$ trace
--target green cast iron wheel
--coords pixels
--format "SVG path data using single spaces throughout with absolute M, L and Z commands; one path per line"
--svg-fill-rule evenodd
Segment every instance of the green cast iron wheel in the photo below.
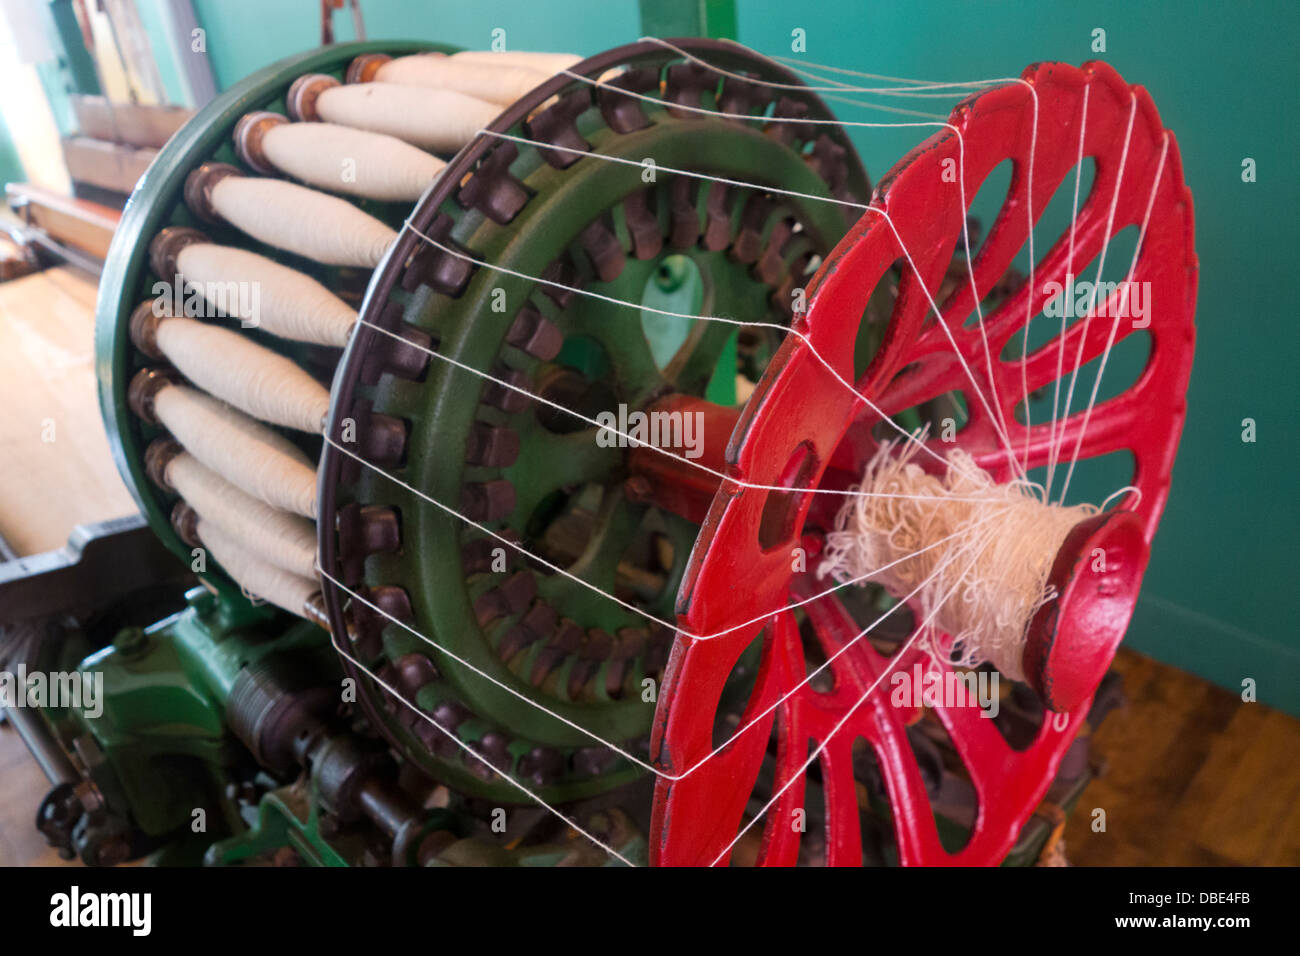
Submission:
M 321 562 L 366 601 L 323 582 L 335 633 L 351 633 L 353 654 L 383 681 L 502 770 L 525 781 L 546 800 L 572 800 L 628 781 L 638 770 L 588 737 L 468 669 L 418 635 L 425 635 L 518 693 L 600 736 L 644 753 L 655 705 L 642 697 L 643 680 L 659 680 L 673 632 L 534 562 L 407 489 L 413 488 L 661 619 L 668 619 L 697 528 L 627 496 L 626 449 L 600 447 L 594 428 L 435 357 L 417 367 L 394 335 L 414 340 L 469 369 L 483 370 L 585 414 L 644 407 L 666 393 L 716 397 L 732 390 L 738 370 L 756 379 L 776 336 L 739 335 L 733 326 L 697 322 L 661 368 L 664 334 L 636 310 L 520 277 L 539 276 L 612 299 L 642 302 L 648 288 L 698 272 L 702 313 L 766 322 L 788 322 L 791 296 L 845 231 L 852 206 L 671 174 L 669 167 L 821 197 L 865 200 L 870 188 L 850 144 L 837 126 L 745 121 L 673 109 L 678 104 L 749 115 L 831 117 L 814 94 L 724 79 L 651 42 L 593 57 L 573 70 L 592 77 L 623 67 L 619 82 L 653 100 L 648 103 L 559 76 L 504 113 L 491 130 L 569 148 L 551 150 L 487 135 L 465 149 L 411 216 L 419 232 L 488 266 L 475 266 L 407 231 L 377 271 L 333 389 L 330 430 L 341 444 L 350 426 L 363 457 L 369 429 L 400 430 L 402 451 L 375 470 L 326 445 L 321 466 Z M 436 778 L 483 798 L 516 802 L 522 795 L 359 670 L 367 712 L 394 745 Z M 676 40 L 727 69 L 790 85 L 798 80 L 779 67 L 732 44 Z M 401 547 L 369 553 L 365 520 L 381 516 L 400 529 Z M 406 628 L 376 614 L 366 602 L 382 606 Z M 590 150 L 624 162 L 581 156 Z

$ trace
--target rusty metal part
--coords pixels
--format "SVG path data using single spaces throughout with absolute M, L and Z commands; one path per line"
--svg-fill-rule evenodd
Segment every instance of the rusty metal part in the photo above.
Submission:
M 158 424 L 154 411 L 154 401 L 158 393 L 164 388 L 178 384 L 181 380 L 179 374 L 170 369 L 146 368 L 136 373 L 128 387 L 128 404 L 134 414 L 149 424 Z
M 213 206 L 211 201 L 212 191 L 219 182 L 228 177 L 243 177 L 243 173 L 231 164 L 217 162 L 204 162 L 188 174 L 185 181 L 184 194 L 186 205 L 195 216 L 207 222 L 217 224 L 226 221 Z
M 198 531 L 199 514 L 186 502 L 180 499 L 173 507 L 170 517 L 171 523 L 179 538 L 188 545 L 195 548 L 203 547 Z
M 173 459 L 184 451 L 180 443 L 168 434 L 155 439 L 147 446 L 144 458 L 146 474 L 159 488 L 169 492 L 175 490 L 167 476 L 167 469 Z
M 158 315 L 155 300 L 148 300 L 139 304 L 132 313 L 129 320 L 129 333 L 132 343 L 143 353 L 153 360 L 163 360 L 164 356 L 158 348 L 156 341 L 156 332 L 162 317 Z
M 186 227 L 169 226 L 161 230 L 151 241 L 149 251 L 150 265 L 156 275 L 167 281 L 172 280 L 179 272 L 177 261 L 180 253 L 187 245 L 212 242 L 209 238 L 199 230 Z
M 302 75 L 291 84 L 286 95 L 286 109 L 292 120 L 304 122 L 313 122 L 319 119 L 316 109 L 316 101 L 321 93 L 332 87 L 341 85 L 337 79 L 328 75 L 316 73 Z
M 379 68 L 392 59 L 390 55 L 382 53 L 369 53 L 358 56 L 351 61 L 346 70 L 345 79 L 348 84 L 371 82 Z
M 256 171 L 265 175 L 277 175 L 279 171 L 266 157 L 262 148 L 263 137 L 271 128 L 290 122 L 284 115 L 263 110 L 245 114 L 236 124 L 233 135 L 235 150 L 241 161 Z

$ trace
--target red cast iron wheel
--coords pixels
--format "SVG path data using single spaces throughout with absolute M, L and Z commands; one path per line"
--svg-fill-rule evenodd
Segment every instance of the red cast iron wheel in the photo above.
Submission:
M 727 861 L 775 728 L 775 791 L 795 776 L 815 745 L 831 739 L 818 758 L 825 805 L 827 864 L 859 865 L 863 855 L 851 746 L 861 736 L 871 745 L 884 777 L 901 864 L 996 864 L 1004 858 L 1052 781 L 1126 624 L 1165 499 L 1183 420 L 1192 355 L 1196 275 L 1191 202 L 1176 147 L 1145 90 L 1128 86 L 1110 66 L 1043 64 L 1023 73 L 1039 101 L 1031 202 L 1036 219 L 1077 163 L 1085 88 L 1089 99 L 1082 154 L 1095 159 L 1095 184 L 1077 215 L 1073 272 L 1082 277 L 1101 252 L 1118 176 L 1112 235 L 1150 215 L 1132 279 L 1149 284 L 1150 353 L 1134 385 L 1094 408 L 1084 430 L 1086 393 L 1064 421 L 1066 458 L 1082 430 L 1081 460 L 1128 448 L 1140 496 L 1126 498 L 1132 563 L 1122 608 L 1109 607 L 1115 637 L 1054 660 L 1058 679 L 1085 683 L 1067 714 L 1047 714 L 1032 744 L 1017 751 L 976 709 L 933 707 L 964 765 L 979 802 L 970 838 L 956 854 L 943 850 L 918 764 L 904 734 L 919 712 L 890 705 L 888 687 L 861 699 L 888 667 L 946 672 L 947 664 L 913 649 L 886 659 L 863 639 L 832 663 L 833 690 L 820 693 L 807 684 L 707 761 L 721 693 L 742 651 L 763 632 L 762 659 L 741 727 L 796 685 L 807 673 L 796 618 L 788 609 L 717 639 L 678 638 L 665 678 L 651 750 L 664 772 L 656 791 L 650 853 L 658 865 L 703 865 Z M 889 416 L 956 389 L 966 390 L 971 417 L 956 441 L 1000 481 L 1011 479 L 1013 467 L 943 328 L 934 320 L 916 272 L 934 296 L 959 246 L 965 211 L 941 170 L 963 159 L 966 201 L 1001 161 L 1014 161 L 1010 191 L 973 265 L 980 296 L 994 288 L 1028 238 L 1026 199 L 1035 102 L 1027 84 L 1011 84 L 971 97 L 955 109 L 951 121 L 965 141 L 948 129 L 909 154 L 880 185 L 872 207 L 838 246 L 813 280 L 809 310 L 800 330 L 842 377 L 853 381 L 854 345 L 868 297 L 894 261 L 910 252 L 884 342 L 856 386 Z M 842 489 L 857 480 L 878 444 L 872 429 L 880 420 L 835 379 L 803 340 L 790 335 L 739 419 L 727 451 L 727 473 L 696 544 L 678 602 L 680 628 L 695 635 L 714 635 L 827 586 L 792 570 L 792 547 L 816 544 L 843 499 L 836 496 L 770 492 L 735 483 Z M 991 363 L 978 330 L 961 324 L 975 309 L 968 277 L 939 306 L 982 395 L 994 396 L 1017 456 L 1028 446 L 1028 469 L 1047 464 L 1049 424 L 1020 425 L 1014 413 L 1025 397 L 1019 358 L 1003 360 L 1003 346 L 1043 309 L 1051 282 L 1066 282 L 1068 232 L 1039 257 L 1032 289 L 1026 282 L 985 317 Z M 1029 391 L 1053 386 L 1060 357 L 1069 376 L 1083 336 L 1082 365 L 1104 352 L 1117 302 L 1111 310 L 1029 353 L 1025 370 Z M 789 822 L 805 798 L 800 777 L 754 826 L 762 829 L 759 864 L 794 864 L 802 835 Z M 861 630 L 835 594 L 805 607 L 823 653 L 830 656 Z M 1117 322 L 1117 340 L 1134 329 L 1128 320 Z M 1126 162 L 1120 160 L 1131 115 L 1132 127 Z M 940 455 L 955 446 L 933 443 Z

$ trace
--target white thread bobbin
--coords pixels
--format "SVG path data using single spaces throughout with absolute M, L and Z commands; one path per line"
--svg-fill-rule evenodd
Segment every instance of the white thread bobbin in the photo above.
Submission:
M 393 136 L 333 123 L 309 122 L 292 123 L 281 115 L 264 111 L 246 114 L 235 127 L 234 138 L 240 159 L 262 174 L 285 173 L 320 189 L 387 201 L 413 201 L 419 198 L 446 165 L 444 161 Z
M 488 65 L 507 65 L 527 68 L 551 75 L 570 68 L 582 61 L 582 57 L 571 54 L 522 51 L 492 51 L 466 50 L 452 53 L 449 58 L 455 62 L 471 62 Z
M 549 73 L 519 65 L 496 65 L 451 57 L 436 53 L 403 56 L 384 62 L 374 71 L 373 81 L 434 88 L 461 93 L 504 106 L 512 104 L 550 77 Z
M 310 518 L 316 518 L 316 472 L 306 455 L 284 437 L 241 412 L 189 386 L 175 384 L 165 373 L 145 368 L 132 381 L 127 396 L 133 410 L 142 420 L 160 423 L 199 461 L 250 495 L 274 507 Z
M 271 507 L 238 489 L 174 443 L 160 453 L 171 457 L 162 465 L 150 461 L 150 474 L 161 471 L 164 484 L 175 490 L 205 522 L 219 526 L 229 537 L 240 542 L 247 551 L 260 559 L 281 569 L 306 578 L 315 578 L 316 529 L 313 523 L 301 517 Z
M 297 118 L 304 120 L 320 119 L 332 123 L 392 136 L 419 148 L 441 153 L 453 153 L 470 141 L 479 129 L 490 124 L 501 111 L 501 105 L 459 92 L 380 82 L 341 85 L 327 77 L 311 77 L 323 87 L 313 101 L 303 97 L 311 106 L 303 106 Z
M 180 275 L 186 288 L 199 292 L 211 308 L 239 321 L 247 327 L 258 327 L 274 335 L 292 340 L 341 348 L 346 345 L 357 319 L 356 311 L 314 278 L 251 251 L 211 243 L 198 231 L 169 227 L 158 234 L 150 251 L 157 273 L 171 278 Z
M 914 444 L 900 452 L 894 443 L 881 446 L 866 468 L 861 490 L 917 497 L 851 497 L 840 511 L 818 574 L 845 581 L 887 568 L 871 578 L 898 597 L 934 576 L 916 595 L 922 610 L 931 620 L 930 632 L 921 638 L 931 651 L 967 668 L 987 660 L 1009 679 L 1025 680 L 1023 661 L 1029 624 L 1035 613 L 1056 595 L 1047 581 L 1065 538 L 1082 521 L 1099 512 L 1092 504 L 1069 507 L 1044 504 L 1030 486 L 1017 482 L 999 485 L 962 450 L 949 452 L 947 474 L 938 478 L 911 462 L 918 446 Z M 933 641 L 938 631 L 952 636 L 952 645 L 940 649 Z M 947 544 L 922 550 L 947 536 L 953 536 Z
M 243 176 L 233 166 L 217 163 L 203 163 L 188 175 L 185 187 L 186 203 L 194 214 L 208 221 L 225 221 L 263 243 L 330 265 L 374 268 L 398 235 L 394 230 L 342 198 L 282 180 Z
M 317 434 L 329 409 L 329 391 L 293 361 L 229 329 L 185 318 L 155 316 L 154 302 L 144 302 L 132 314 L 130 326 L 132 341 L 149 357 L 165 358 L 195 386 L 262 421 Z
M 312 618 L 309 608 L 319 590 L 318 582 L 272 565 L 246 549 L 239 540 L 225 531 L 221 526 L 200 517 L 196 524 L 197 537 L 234 581 L 251 594 L 301 617 Z

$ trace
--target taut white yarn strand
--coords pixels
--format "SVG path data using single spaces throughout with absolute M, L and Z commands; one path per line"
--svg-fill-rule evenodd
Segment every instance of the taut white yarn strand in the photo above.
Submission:
M 341 299 L 312 277 L 253 252 L 209 243 L 186 245 L 177 256 L 178 268 L 188 286 L 199 289 L 210 304 L 243 323 L 257 326 L 274 335 L 292 340 L 336 347 L 346 346 L 358 314 Z M 252 295 L 230 294 L 236 283 L 247 283 Z
M 459 92 L 381 82 L 334 86 L 321 92 L 316 102 L 317 115 L 328 122 L 393 136 L 419 148 L 441 153 L 453 153 L 470 141 L 479 129 L 490 124 L 502 110 L 501 105 Z
M 185 451 L 167 463 L 166 479 L 207 525 L 216 525 L 255 556 L 281 569 L 309 579 L 315 576 L 316 531 L 313 523 L 299 516 L 275 509 L 241 491 Z
M 170 385 L 160 389 L 154 399 L 154 411 L 158 419 L 186 450 L 201 462 L 244 491 L 269 505 L 313 519 L 316 513 L 316 473 L 307 456 L 287 439 L 239 411 L 195 389 L 181 385 Z
M 230 223 L 261 242 L 330 265 L 374 268 L 397 236 L 394 230 L 343 199 L 285 181 L 260 177 L 225 176 L 211 188 L 211 205 Z
M 256 418 L 278 425 L 314 433 L 320 430 L 329 406 L 329 391 L 294 362 L 232 330 L 186 318 L 163 318 L 156 329 L 156 341 L 160 350 L 185 377 L 205 391 Z
M 331 123 L 298 122 L 277 124 L 265 130 L 260 146 L 267 160 L 278 169 L 317 188 L 387 201 L 413 201 L 419 198 L 446 165 L 444 161 L 393 136 Z

